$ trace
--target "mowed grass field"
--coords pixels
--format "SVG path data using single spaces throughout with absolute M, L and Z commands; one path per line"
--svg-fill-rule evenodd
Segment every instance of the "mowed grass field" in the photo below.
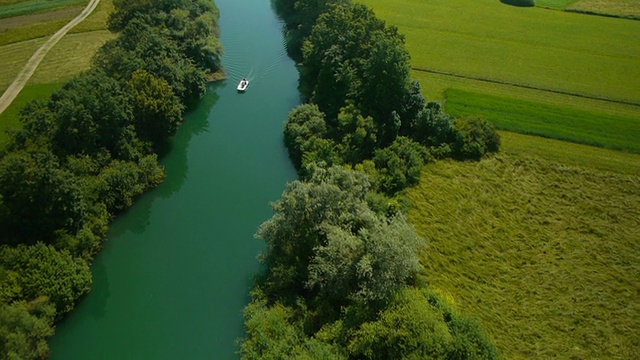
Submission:
M 475 93 L 507 97 L 512 101 L 520 100 L 633 119 L 640 121 L 640 66 L 640 21 L 596 16 L 549 10 L 541 7 L 525 8 L 510 6 L 491 0 L 360 0 L 375 10 L 377 15 L 398 28 L 406 37 L 407 47 L 412 57 L 413 77 L 420 81 L 425 95 L 430 100 L 445 102 L 445 92 L 451 88 Z M 558 7 L 570 5 L 570 1 L 554 1 Z
M 107 41 L 116 36 L 106 30 L 108 17 L 113 8 L 113 0 L 101 0 L 100 4 L 88 18 L 73 29 L 52 48 L 42 62 L 23 91 L 14 102 L 0 117 L 0 147 L 6 142 L 6 130 L 13 129 L 20 125 L 18 117 L 20 109 L 29 101 L 35 99 L 44 100 L 56 89 L 69 79 L 78 74 L 89 69 L 92 57 L 99 48 Z M 0 75 L 0 93 L 4 92 L 37 48 L 46 41 L 45 35 L 51 35 L 78 14 L 67 14 L 63 9 L 44 14 L 30 15 L 20 18 L 25 21 L 20 25 L 11 27 L 7 32 L 0 32 L 0 47 L 0 53 L 4 54 L 0 61 L 0 66 L 4 67 Z M 11 36 L 17 36 L 22 40 L 18 42 L 7 43 L 6 35 Z M 0 27 L 8 22 L 17 18 L 0 19 Z M 69 18 L 64 17 L 60 18 L 60 14 L 64 14 Z
M 461 162 L 443 161 L 425 166 L 420 185 L 407 193 L 413 205 L 408 217 L 429 244 L 422 257 L 427 281 L 437 291 L 453 301 L 458 309 L 481 320 L 506 359 L 634 359 L 640 352 L 640 221 L 640 156 L 512 133 L 503 133 L 503 153 L 480 162 Z

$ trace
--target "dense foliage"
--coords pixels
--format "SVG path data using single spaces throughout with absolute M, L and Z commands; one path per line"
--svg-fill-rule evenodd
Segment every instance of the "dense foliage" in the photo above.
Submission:
M 499 138 L 492 125 L 482 119 L 453 119 L 442 111 L 439 103 L 426 103 L 417 82 L 410 80 L 409 56 L 397 28 L 387 26 L 366 6 L 345 1 L 277 0 L 276 6 L 287 25 L 289 53 L 301 61 L 300 88 L 307 103 L 292 110 L 285 124 L 284 140 L 292 160 L 302 179 L 289 185 L 280 200 L 273 205 L 275 215 L 260 227 L 257 237 L 266 241 L 267 247 L 261 258 L 265 267 L 252 292 L 252 301 L 245 311 L 246 338 L 241 345 L 241 355 L 247 359 L 317 358 L 328 359 L 493 359 L 500 358 L 494 345 L 475 321 L 461 315 L 418 282 L 421 267 L 418 254 L 425 249 L 425 242 L 406 221 L 399 201 L 393 197 L 407 187 L 418 184 L 423 166 L 434 158 L 448 157 L 479 160 L 484 154 L 499 150 Z
M 296 33 L 305 27 L 309 19 L 313 19 L 314 25 L 303 32 L 306 36 L 302 42 L 302 61 L 300 87 L 304 97 L 309 102 L 292 111 L 285 126 L 285 141 L 293 162 L 304 178 L 308 167 L 322 162 L 328 165 L 339 164 L 359 166 L 370 175 L 376 191 L 392 194 L 417 183 L 422 165 L 433 158 L 450 157 L 479 160 L 485 153 L 498 151 L 499 137 L 492 124 L 480 119 L 453 119 L 442 111 L 440 104 L 426 101 L 422 95 L 419 83 L 411 80 L 409 56 L 404 46 L 404 40 L 395 27 L 390 27 L 376 17 L 372 10 L 363 5 L 343 1 L 331 2 L 295 1 L 280 0 L 278 6 L 288 25 Z M 296 16 L 289 16 L 288 9 L 295 9 Z
M 53 322 L 71 310 L 78 299 L 90 289 L 91 277 L 88 264 L 99 249 L 111 218 L 131 205 L 138 195 L 163 181 L 164 173 L 155 153 L 179 127 L 186 108 L 203 95 L 208 75 L 218 70 L 221 48 L 217 38 L 218 11 L 210 0 L 140 1 L 114 1 L 116 8 L 109 22 L 111 30 L 120 32 L 120 36 L 106 43 L 96 56 L 91 70 L 71 80 L 46 101 L 30 103 L 21 113 L 22 129 L 12 134 L 11 141 L 0 157 L 0 358 L 45 358 L 48 352 L 46 337 L 53 333 Z
M 274 204 L 275 215 L 261 226 L 256 235 L 268 244 L 262 258 L 267 267 L 252 293 L 253 299 L 245 311 L 247 336 L 241 347 L 241 355 L 247 359 L 317 358 L 342 359 L 399 359 L 403 358 L 494 359 L 499 357 L 494 346 L 474 321 L 458 314 L 429 291 L 415 287 L 421 267 L 417 253 L 425 248 L 425 242 L 399 212 L 380 213 L 373 210 L 368 199 L 370 184 L 365 174 L 336 166 L 327 169 L 315 167 L 306 182 L 296 181 L 288 186 L 281 200 Z

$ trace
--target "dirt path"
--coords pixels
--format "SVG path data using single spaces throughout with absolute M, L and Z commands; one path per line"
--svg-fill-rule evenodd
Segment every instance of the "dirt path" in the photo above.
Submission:
M 22 70 L 0 98 L 0 113 L 1 115 L 17 96 L 26 84 L 48 52 L 65 34 L 75 26 L 87 18 L 99 4 L 100 0 L 91 0 L 81 13 L 54 34 L 34 53 Z

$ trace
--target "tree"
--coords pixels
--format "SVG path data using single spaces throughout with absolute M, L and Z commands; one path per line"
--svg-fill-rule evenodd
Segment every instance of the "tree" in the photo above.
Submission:
M 370 186 L 365 175 L 337 167 L 326 170 L 318 167 L 311 176 L 309 182 L 296 181 L 288 185 L 280 200 L 273 205 L 275 215 L 260 226 L 256 236 L 266 241 L 268 247 L 260 257 L 267 266 L 268 272 L 262 282 L 266 296 L 275 296 L 282 298 L 305 292 L 305 284 L 308 279 L 308 266 L 314 254 L 314 249 L 325 241 L 326 236 L 322 228 L 328 225 L 340 226 L 355 232 L 368 223 L 375 221 L 375 216 L 367 207 L 365 196 Z
M 455 141 L 453 144 L 453 155 L 460 160 L 470 159 L 479 161 L 486 153 L 499 151 L 500 138 L 494 126 L 486 120 L 478 118 L 462 118 L 456 120 L 454 124 L 455 134 Z
M 336 136 L 341 146 L 340 153 L 345 162 L 354 165 L 372 157 L 377 142 L 376 127 L 371 117 L 364 117 L 354 104 L 350 104 L 341 109 L 338 115 L 338 126 L 336 132 Z
M 128 86 L 133 98 L 133 104 L 134 124 L 137 133 L 144 140 L 150 141 L 157 146 L 175 133 L 182 120 L 182 116 L 184 111 L 184 107 L 178 98 L 173 92 L 169 84 L 164 79 L 156 77 L 142 69 L 134 72 L 128 82 Z
M 319 291 L 316 301 L 333 304 L 338 309 L 350 300 L 370 306 L 385 304 L 398 291 L 409 283 L 421 268 L 417 254 L 424 242 L 402 216 L 397 216 L 390 219 L 376 217 L 375 221 L 355 233 L 338 226 L 326 225 L 321 229 L 326 235 L 326 240 L 317 245 L 310 263 L 307 287 Z
M 421 171 L 425 163 L 429 161 L 429 157 L 428 153 L 424 147 L 408 138 L 404 137 L 398 137 L 389 147 L 382 149 L 376 150 L 373 161 L 377 170 L 377 180 L 381 190 L 389 194 L 393 194 L 409 186 L 415 185 L 419 183 Z
M 0 358 L 5 359 L 20 359 L 27 360 L 44 359 L 48 356 L 49 350 L 46 339 L 54 333 L 53 324 L 53 319 L 55 312 L 54 307 L 50 305 L 45 297 L 40 297 L 30 302 L 20 301 L 10 304 L 4 303 L 0 303 Z
M 360 82 L 364 81 L 365 62 L 371 55 L 371 47 L 378 34 L 384 30 L 384 22 L 376 18 L 372 10 L 361 4 L 351 5 L 332 4 L 318 19 L 311 33 L 303 45 L 304 63 L 304 70 L 301 81 L 306 94 L 327 115 L 328 119 L 335 119 L 340 108 L 346 105 L 346 101 L 350 99 L 356 100 L 360 87 Z
M 55 307 L 58 318 L 70 311 L 79 297 L 89 291 L 92 281 L 88 265 L 83 259 L 75 259 L 66 251 L 57 251 L 51 246 L 40 243 L 30 246 L 20 245 L 14 248 L 5 246 L 0 249 L 0 259 L 5 269 L 16 273 L 21 293 L 17 300 L 27 300 L 34 299 L 40 296 L 46 296 Z
M 54 241 L 54 231 L 60 230 L 75 234 L 82 225 L 85 216 L 86 208 L 81 189 L 76 178 L 69 172 L 61 168 L 56 157 L 49 151 L 36 151 L 32 152 L 20 151 L 11 153 L 4 157 L 0 163 L 0 192 L 6 213 L 5 224 L 8 228 L 10 233 L 17 237 L 21 242 L 34 243 L 38 241 Z
M 92 71 L 73 79 L 62 88 L 51 96 L 48 107 L 55 119 L 55 127 L 51 139 L 54 151 L 60 155 L 83 154 L 93 155 L 103 151 L 108 151 L 114 158 L 119 156 L 117 150 L 124 128 L 132 122 L 132 115 L 131 100 L 128 93 L 123 89 L 117 81 L 101 71 Z
M 391 305 L 381 312 L 377 320 L 362 324 L 354 333 L 348 344 L 350 357 L 361 359 L 458 359 L 478 360 L 501 359 L 495 347 L 489 340 L 485 333 L 477 326 L 477 322 L 461 316 L 454 312 L 436 296 L 427 290 L 412 288 L 406 288 L 398 294 Z
M 289 155 L 295 167 L 299 170 L 302 165 L 303 151 L 310 149 L 308 142 L 314 137 L 323 138 L 327 131 L 323 113 L 319 109 L 316 105 L 309 104 L 305 104 L 297 107 L 291 111 L 285 124 L 284 133 L 284 141 L 289 153 Z
M 158 185 L 165 175 L 157 163 L 157 159 L 155 155 L 151 155 L 141 159 L 138 163 L 126 161 L 115 160 L 105 167 L 98 176 L 97 191 L 99 198 L 106 206 L 108 211 L 113 214 L 121 211 L 131 206 L 135 197 L 139 195 L 144 191 L 154 186 Z

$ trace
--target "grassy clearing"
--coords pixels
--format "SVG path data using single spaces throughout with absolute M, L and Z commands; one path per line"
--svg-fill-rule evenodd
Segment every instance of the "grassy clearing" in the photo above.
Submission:
M 520 135 L 505 136 L 505 152 L 495 157 L 478 163 L 442 161 L 425 167 L 420 185 L 408 194 L 414 205 L 409 215 L 411 221 L 431 244 L 423 256 L 426 277 L 431 286 L 454 301 L 457 307 L 465 313 L 479 318 L 507 359 L 571 358 L 576 359 L 630 359 L 640 353 L 640 304 L 637 297 L 640 290 L 640 191 L 640 176 L 566 165 L 565 159 L 589 158 L 589 152 L 579 153 L 581 146 Z M 610 152 L 609 156 L 621 158 L 607 170 L 614 170 L 619 162 L 632 161 L 637 172 L 640 156 Z M 557 156 L 554 149 L 545 148 L 538 141 L 553 142 L 556 149 L 566 147 Z M 510 145 L 528 141 L 532 144 L 514 147 Z M 540 153 L 529 154 L 528 148 L 539 149 Z M 600 158 L 594 161 L 583 159 L 587 163 L 599 163 Z
M 21 125 L 19 121 L 19 113 L 24 106 L 31 100 L 45 100 L 56 90 L 62 87 L 63 83 L 51 83 L 47 84 L 32 84 L 26 86 L 12 103 L 0 116 L 0 148 L 5 147 L 7 140 L 7 136 L 6 131 L 19 128 Z
M 0 46 L 0 52 L 2 55 L 2 70 L 0 73 L 0 92 L 3 93 L 36 50 L 44 43 L 45 39 L 37 39 L 8 45 Z
M 34 84 L 43 83 L 51 83 L 62 82 L 80 73 L 89 69 L 92 58 L 96 51 L 107 41 L 115 37 L 115 35 L 105 30 L 75 34 L 68 34 L 53 48 L 49 52 L 36 71 L 29 82 Z
M 41 13 L 57 9 L 85 4 L 89 1 L 87 0 L 27 0 L 25 1 L 6 3 L 0 3 L 0 19 L 23 15 L 38 13 Z
M 469 116 L 479 116 L 492 121 L 500 129 L 558 139 L 567 141 L 632 152 L 640 154 L 640 145 L 637 141 L 640 137 L 640 121 L 635 119 L 578 110 L 564 106 L 555 106 L 504 97 L 475 93 L 450 88 L 447 92 L 446 108 L 447 112 L 456 117 Z
M 103 30 L 107 30 L 107 23 L 109 16 L 114 10 L 113 0 L 101 0 L 101 1 L 96 8 L 92 14 L 86 19 L 71 30 L 70 33 L 78 33 L 90 31 Z
M 493 0 L 401 0 L 397 1 L 381 0 L 360 0 L 366 4 L 372 6 L 378 15 L 389 23 L 397 26 L 406 37 L 407 46 L 412 56 L 412 66 L 457 74 L 490 79 L 536 87 L 543 89 L 562 91 L 601 98 L 640 103 L 640 84 L 636 79 L 640 78 L 640 43 L 636 40 L 640 31 L 640 22 L 612 18 L 588 16 L 539 8 L 523 8 L 508 6 Z

